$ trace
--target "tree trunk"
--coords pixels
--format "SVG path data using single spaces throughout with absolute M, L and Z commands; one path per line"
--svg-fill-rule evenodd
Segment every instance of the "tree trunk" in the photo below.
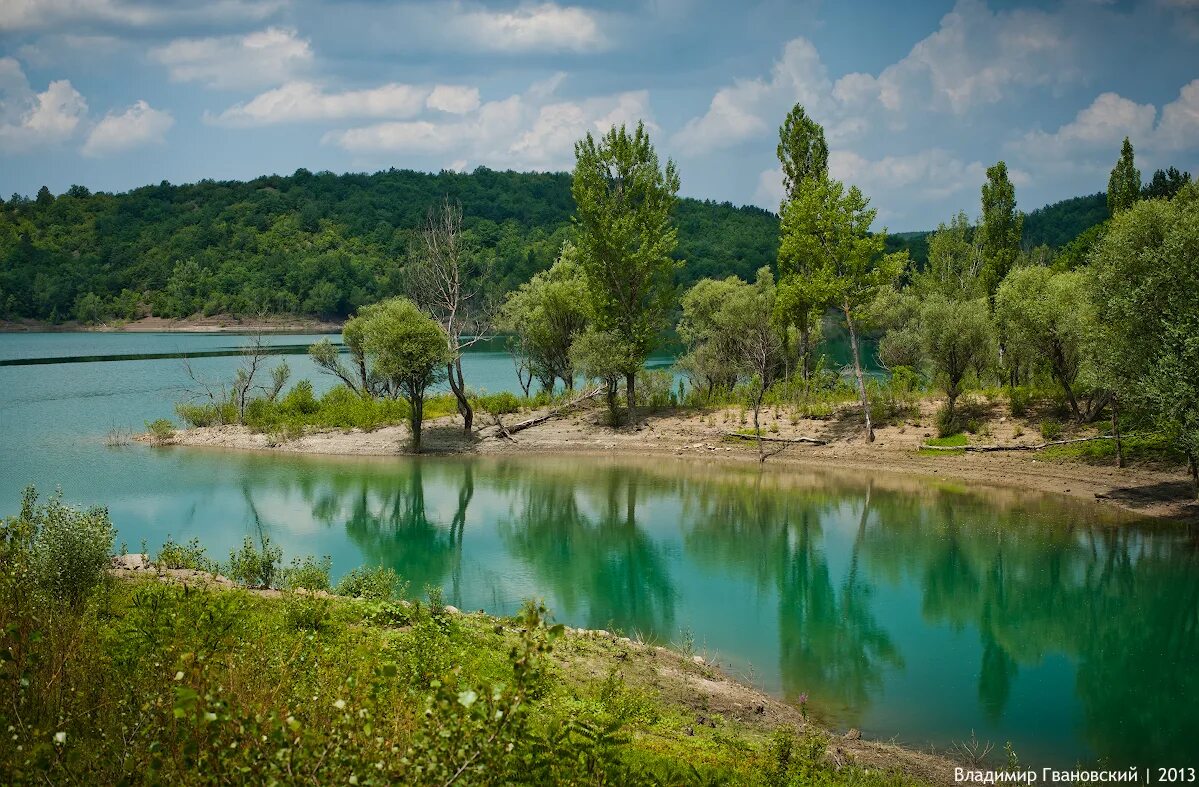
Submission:
M 1117 465 L 1120 469 L 1126 466 L 1123 452 L 1121 435 L 1119 430 L 1118 421 L 1118 409 L 1117 400 L 1114 396 L 1111 401 L 1111 422 L 1112 432 L 1115 442 Z
M 628 373 L 626 376 L 626 390 L 628 417 L 628 429 L 633 430 L 637 429 L 635 394 L 635 373 Z
M 801 374 L 802 378 L 806 383 L 810 378 L 811 371 L 810 364 L 810 327 L 806 319 L 801 329 L 800 345 L 801 359 Z
M 867 442 L 874 443 L 875 437 L 871 420 L 868 400 L 861 365 L 858 338 L 848 302 L 843 304 L 843 311 L 845 315 L 850 338 L 855 373 L 858 385 L 860 398 L 864 416 Z
M 610 420 L 613 427 L 617 426 L 617 382 L 616 378 L 610 378 L 607 382 L 607 400 Z
M 423 418 L 423 394 L 422 396 L 413 398 L 410 402 L 410 426 L 412 434 L 412 449 L 414 453 L 421 453 L 421 434 Z
M 447 365 L 448 379 L 451 389 L 457 400 L 457 408 L 464 421 L 464 431 L 470 434 L 473 424 L 473 410 L 466 394 L 460 356 Z

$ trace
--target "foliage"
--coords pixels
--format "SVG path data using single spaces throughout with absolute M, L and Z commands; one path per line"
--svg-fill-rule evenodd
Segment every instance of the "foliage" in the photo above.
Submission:
M 193 538 L 185 544 L 176 543 L 169 535 L 154 559 L 154 563 L 162 568 L 173 569 L 184 569 L 212 573 L 216 573 L 219 569 L 218 563 L 208 557 L 206 548 L 202 545 L 198 538 Z
M 39 505 L 36 489 L 31 486 L 25 489 L 19 515 L 0 524 L 0 563 L 6 564 L 5 572 L 15 569 L 24 569 L 18 583 L 27 582 L 51 603 L 62 603 L 74 607 L 79 605 L 101 584 L 109 559 L 115 533 L 106 509 L 94 507 L 85 511 L 70 507 L 62 501 L 61 490 Z
M 246 536 L 240 550 L 231 550 L 226 572 L 230 578 L 249 588 L 273 588 L 279 573 L 279 566 L 282 559 L 282 550 L 271 543 L 269 536 L 263 535 L 261 539 L 261 545 L 256 545 L 252 537 Z
M 169 442 L 174 436 L 174 425 L 169 419 L 161 418 L 146 423 L 147 429 L 151 437 L 152 442 L 156 445 L 161 445 Z
M 572 190 L 576 203 L 576 224 L 579 259 L 587 285 L 593 319 L 597 330 L 614 335 L 617 341 L 608 347 L 626 352 L 626 394 L 630 427 L 635 426 L 635 373 L 654 348 L 675 303 L 674 273 L 683 266 L 672 257 L 677 245 L 678 233 L 671 216 L 680 182 L 673 160 L 662 167 L 643 123 L 639 123 L 631 134 L 624 126 L 611 129 L 597 141 L 590 133 L 576 144 Z
M 1022 244 L 1026 247 L 1045 245 L 1055 248 L 1061 248 L 1089 229 L 1106 221 L 1109 216 L 1105 193 L 1097 193 L 1066 199 L 1034 210 L 1026 215 L 1023 224 Z
M 318 559 L 310 555 L 303 558 L 294 558 L 289 566 L 282 570 L 283 587 L 289 590 L 326 591 L 330 590 L 330 575 L 332 568 L 332 561 L 330 555 Z
M 797 103 L 792 107 L 779 130 L 779 142 L 776 152 L 783 172 L 784 204 L 798 197 L 801 185 L 805 180 L 826 178 L 828 173 L 828 148 L 822 127 L 808 116 L 803 106 Z
M 1141 196 L 1144 199 L 1171 199 L 1184 187 L 1191 182 L 1191 174 L 1187 172 L 1180 172 L 1174 165 L 1165 170 L 1159 169 L 1155 171 L 1150 181 L 1144 185 Z
M 1015 188 L 1009 178 L 1005 162 L 1001 161 L 987 169 L 987 182 L 982 185 L 982 219 L 977 231 L 983 260 L 982 276 L 987 295 L 993 300 L 998 287 L 1015 263 L 1021 244 L 1024 216 L 1016 208 Z
M 492 273 L 485 284 L 495 297 L 548 268 L 571 233 L 570 217 L 575 209 L 568 174 L 499 172 L 480 167 L 472 173 L 443 172 L 435 174 L 393 169 L 372 174 L 297 171 L 291 176 L 271 175 L 244 182 L 207 180 L 185 185 L 157 184 L 118 194 L 77 191 L 39 201 L 25 200 L 0 204 L 0 317 L 91 317 L 133 319 L 147 312 L 166 317 L 222 313 L 244 314 L 306 312 L 342 317 L 365 304 L 401 294 L 427 208 L 446 198 L 462 205 L 464 231 L 490 261 Z M 776 258 L 777 220 L 773 213 L 751 206 L 683 199 L 672 210 L 680 232 L 678 253 L 691 262 L 693 277 L 734 274 L 745 276 Z
M 588 298 L 587 283 L 574 246 L 568 243 L 563 246 L 560 257 L 549 270 L 539 273 L 508 295 L 501 311 L 498 328 L 513 333 L 517 341 L 516 345 L 534 378 L 538 380 L 544 390 L 553 391 L 556 380 L 561 379 L 568 389 L 574 388 L 574 370 L 570 357 L 570 348 L 576 336 L 587 328 L 588 320 Z
M 1168 436 L 1188 457 L 1199 494 L 1199 338 L 1199 268 L 1199 187 L 1188 185 L 1172 200 L 1141 201 L 1114 219 L 1110 230 L 1094 252 L 1095 297 L 1101 329 L 1099 360 L 1106 378 L 1116 391 L 1120 401 L 1139 409 L 1161 434 Z
M 615 426 L 617 417 L 617 386 L 620 378 L 636 374 L 641 365 L 634 360 L 636 354 L 614 333 L 590 329 L 577 337 L 571 348 L 572 365 L 586 378 L 603 381 L 607 389 L 606 399 L 611 423 Z
M 401 582 L 393 568 L 381 566 L 360 566 L 352 569 L 341 578 L 336 587 L 336 593 L 343 596 L 358 597 L 371 601 L 389 601 L 405 594 L 406 584 Z
M 921 338 L 924 357 L 928 359 L 936 379 L 942 382 L 947 398 L 947 422 L 952 423 L 955 418 L 955 403 L 962 392 L 965 379 L 971 371 L 980 372 L 988 366 L 993 343 L 990 319 L 985 298 L 970 300 L 952 300 L 935 293 L 925 300 L 921 313 Z
M 1128 137 L 1124 137 L 1120 157 L 1109 178 L 1107 194 L 1108 209 L 1111 216 L 1115 216 L 1134 205 L 1141 198 L 1141 175 L 1134 162 L 1134 150 Z

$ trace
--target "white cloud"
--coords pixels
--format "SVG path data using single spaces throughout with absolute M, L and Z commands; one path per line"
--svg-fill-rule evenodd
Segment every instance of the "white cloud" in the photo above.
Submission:
M 524 93 L 485 103 L 455 120 L 442 122 L 425 119 L 384 123 L 329 132 L 322 140 L 362 157 L 401 153 L 445 155 L 452 169 L 464 166 L 467 160 L 481 162 L 490 166 L 549 170 L 566 169 L 573 164 L 573 143 L 587 133 L 603 132 L 615 124 L 633 124 L 642 119 L 653 129 L 648 93 L 638 91 L 574 101 L 555 101 L 553 91 L 560 79 L 536 84 Z
M 1153 128 L 1157 110 L 1152 104 L 1138 104 L 1115 93 L 1109 92 L 1099 95 L 1089 106 L 1078 112 L 1074 120 L 1062 126 L 1055 132 L 1032 131 L 1026 134 L 1017 150 L 1022 150 L 1033 157 L 1059 160 L 1072 154 L 1089 150 L 1117 151 L 1125 135 L 1137 140 L 1147 137 Z
M 198 82 L 212 88 L 239 88 L 281 83 L 308 69 L 314 59 L 308 40 L 299 38 L 295 30 L 273 27 L 244 35 L 177 39 L 150 51 L 151 58 L 168 67 L 171 80 L 183 82 Z
M 595 13 L 583 8 L 544 3 L 522 5 L 510 11 L 494 11 L 481 7 L 471 7 L 455 4 L 447 14 L 444 8 L 437 9 L 435 21 L 439 21 L 444 40 L 455 41 L 466 48 L 497 52 L 552 51 L 568 51 L 583 52 L 600 50 L 609 45 Z
M 1164 150 L 1175 151 L 1199 147 L 1199 78 L 1182 87 L 1178 99 L 1163 107 L 1154 143 Z
M 436 85 L 429 95 L 426 103 L 429 108 L 453 114 L 465 114 L 478 108 L 480 104 L 480 94 L 478 89 L 474 87 L 443 85 Z
M 814 114 L 827 107 L 832 87 L 816 48 L 806 39 L 798 38 L 787 43 L 781 58 L 775 63 L 770 80 L 756 79 L 739 80 L 732 85 L 718 90 L 705 114 L 688 122 L 673 138 L 672 142 L 684 152 L 698 154 L 735 145 L 747 139 L 773 132 L 790 106 L 797 102 L 802 103 Z
M 81 149 L 83 156 L 98 157 L 126 151 L 149 144 L 164 144 L 166 132 L 174 125 L 174 119 L 169 111 L 152 109 L 145 100 L 140 100 L 120 114 L 109 113 L 93 128 Z
M 88 108 L 85 99 L 67 80 L 51 81 L 44 92 L 35 93 L 31 88 L 19 64 L 13 57 L 0 58 L 0 152 L 20 152 L 40 146 L 60 143 L 70 138 L 86 116 Z
M 285 4 L 280 0 L 212 0 L 202 4 L 180 5 L 149 1 L 109 0 L 4 0 L 0 5 L 0 30 L 16 31 L 49 28 L 60 24 L 81 25 L 97 25 L 141 29 L 178 24 L 248 21 L 259 21 L 268 17 Z
M 396 83 L 392 83 L 369 89 L 330 93 L 309 82 L 290 82 L 278 88 L 267 91 L 246 102 L 234 105 L 210 120 L 215 123 L 234 126 L 257 126 L 291 122 L 329 120 L 352 118 L 410 118 L 420 113 L 430 93 L 429 89 Z

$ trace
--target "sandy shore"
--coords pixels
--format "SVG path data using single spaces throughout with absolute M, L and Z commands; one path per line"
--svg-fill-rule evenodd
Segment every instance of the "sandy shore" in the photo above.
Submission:
M 192 317 L 180 319 L 170 319 L 158 317 L 148 317 L 126 322 L 122 321 L 95 325 L 83 325 L 73 321 L 54 325 L 46 322 L 30 320 L 0 321 L 0 332 L 122 332 L 141 333 L 164 332 L 195 333 L 260 331 L 267 333 L 340 333 L 342 323 L 338 321 L 327 321 L 305 316 L 287 315 L 261 317 L 247 317 L 228 315 L 214 315 L 209 317 Z
M 763 425 L 769 436 L 780 438 L 807 436 L 829 441 L 827 445 L 771 444 L 764 468 L 770 473 L 781 467 L 833 470 L 854 474 L 879 474 L 964 483 L 1026 492 L 1064 495 L 1146 516 L 1188 522 L 1199 522 L 1199 509 L 1185 468 L 1130 467 L 1051 459 L 1039 451 L 932 454 L 920 451 L 921 444 L 935 433 L 931 418 L 937 402 L 925 402 L 920 419 L 878 429 L 874 444 L 866 443 L 853 417 L 793 420 L 784 413 L 764 412 Z M 456 417 L 427 422 L 423 437 L 425 452 L 494 455 L 536 455 L 570 453 L 636 458 L 666 456 L 755 465 L 759 458 L 754 440 L 729 439 L 726 433 L 743 428 L 737 409 L 648 413 L 639 430 L 614 429 L 601 424 L 602 410 L 593 407 L 543 423 L 506 438 L 494 424 L 482 426 L 467 436 Z M 406 453 L 409 434 L 405 427 L 393 426 L 371 431 L 326 431 L 281 442 L 236 425 L 177 431 L 173 443 L 188 446 L 335 455 L 382 456 Z M 1026 423 L 1001 415 L 986 424 L 985 434 L 971 437 L 971 443 L 1034 444 L 1043 439 Z M 532 415 L 527 413 L 504 418 L 508 426 Z M 1085 437 L 1087 429 L 1073 433 Z

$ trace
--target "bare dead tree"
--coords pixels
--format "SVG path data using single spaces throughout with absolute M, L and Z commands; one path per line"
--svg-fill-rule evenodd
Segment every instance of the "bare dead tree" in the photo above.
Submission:
M 467 432 L 472 430 L 474 412 L 467 395 L 462 368 L 461 354 L 468 347 L 485 338 L 491 322 L 490 308 L 483 301 L 483 289 L 487 271 L 487 263 L 463 234 L 461 205 L 446 197 L 439 207 L 431 208 L 421 235 L 418 260 L 409 268 L 407 285 L 410 295 L 417 304 L 427 311 L 441 324 L 447 335 L 453 359 L 447 366 L 449 386 L 454 395 Z
M 232 383 L 207 379 L 199 375 L 185 356 L 183 360 L 184 370 L 193 384 L 184 391 L 194 399 L 206 399 L 219 415 L 223 405 L 232 403 L 236 410 L 238 424 L 244 423 L 246 410 L 255 390 L 262 392 L 269 401 L 275 401 L 290 377 L 290 367 L 284 360 L 270 370 L 270 385 L 259 383 L 262 374 L 266 373 L 267 360 L 271 353 L 261 330 L 250 333 L 247 342 L 240 350 L 242 362 L 235 372 Z

